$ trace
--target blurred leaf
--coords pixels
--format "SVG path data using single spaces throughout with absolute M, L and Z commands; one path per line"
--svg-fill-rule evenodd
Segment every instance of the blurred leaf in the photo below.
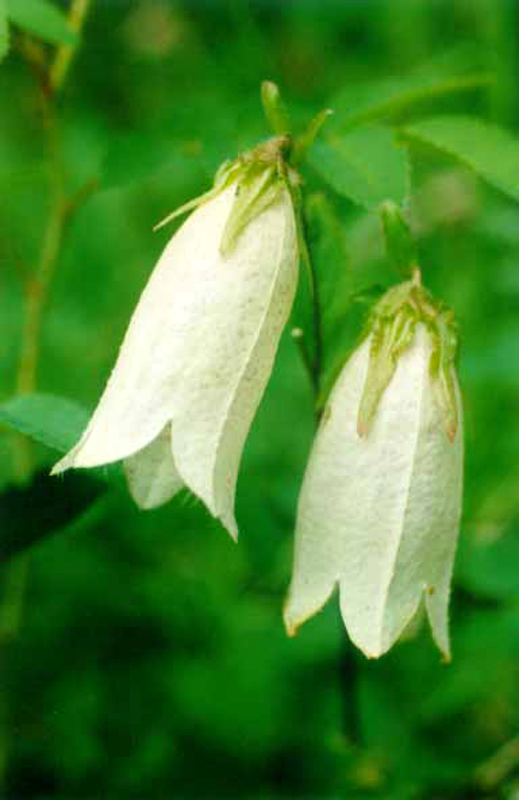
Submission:
M 408 171 L 405 149 L 397 145 L 393 134 L 389 129 L 371 126 L 344 133 L 334 132 L 324 136 L 316 142 L 309 156 L 309 161 L 327 183 L 337 192 L 369 210 L 375 210 L 384 200 L 391 199 L 398 203 L 402 203 L 407 193 Z
M 333 205 L 323 192 L 309 196 L 305 207 L 307 223 L 307 235 L 318 278 L 323 334 L 325 349 L 324 355 L 326 363 L 335 350 L 342 348 L 342 335 L 346 329 L 348 321 L 347 317 L 352 303 L 352 270 L 343 225 Z
M 455 93 L 476 89 L 487 86 L 493 82 L 492 73 L 475 73 L 466 75 L 452 76 L 445 76 L 417 74 L 400 77 L 388 78 L 365 85 L 353 83 L 333 97 L 330 104 L 342 122 L 349 126 L 363 124 L 401 114 L 413 106 L 426 100 L 431 100 Z
M 515 200 L 519 200 L 519 140 L 504 129 L 475 118 L 460 116 L 443 116 L 431 118 L 404 128 L 405 136 L 433 146 L 457 158 L 491 184 Z
M 88 412 L 80 405 L 68 399 L 48 394 L 32 394 L 18 396 L 0 406 L 0 422 L 48 446 L 61 452 L 65 452 L 73 446 L 82 434 L 88 421 Z
M 404 278 L 408 277 L 412 268 L 417 262 L 417 254 L 416 245 L 408 223 L 401 208 L 391 201 L 385 201 L 380 210 L 385 240 L 387 255 L 396 272 Z
M 108 188 L 124 186 L 130 183 L 142 181 L 159 172 L 174 172 L 176 185 L 192 180 L 207 180 L 207 174 L 202 157 L 202 142 L 173 141 L 171 136 L 158 135 L 156 131 L 141 132 L 133 133 L 114 139 L 109 146 L 103 160 L 101 168 L 103 185 Z
M 39 541 L 55 533 L 74 522 L 82 514 L 107 490 L 107 484 L 89 473 L 82 472 L 70 474 L 59 480 L 44 473 L 38 473 L 26 486 L 9 488 L 0 495 L 0 563 L 8 560 Z
M 52 44 L 63 44 L 74 45 L 79 39 L 70 27 L 64 14 L 55 6 L 47 0 L 7 0 L 7 15 L 13 23 L 32 34 Z
M 480 542 L 463 538 L 458 559 L 458 581 L 469 590 L 477 595 L 498 600 L 513 600 L 519 596 L 519 529 L 515 526 L 494 541 Z
M 7 13 L 6 0 L 0 0 L 0 62 L 7 55 L 9 48 L 9 35 Z

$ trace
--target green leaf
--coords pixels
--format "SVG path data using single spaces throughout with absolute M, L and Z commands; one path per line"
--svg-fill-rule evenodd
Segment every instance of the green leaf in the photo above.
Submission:
M 176 176 L 176 185 L 186 185 L 199 183 L 202 191 L 207 187 L 208 179 L 214 177 L 201 166 L 199 155 L 194 147 L 187 141 L 172 144 L 170 135 L 162 135 L 154 130 L 137 132 L 115 137 L 109 144 L 101 165 L 101 179 L 103 186 L 108 188 L 121 187 L 133 183 L 141 183 L 159 174 Z
M 62 44 L 75 45 L 79 39 L 70 27 L 65 15 L 55 6 L 47 0 L 7 0 L 7 14 L 11 22 L 32 34 L 52 44 Z
M 419 104 L 455 93 L 477 89 L 490 85 L 495 78 L 489 73 L 475 73 L 466 75 L 448 76 L 417 74 L 403 77 L 389 78 L 365 85 L 353 83 L 334 97 L 330 104 L 344 125 L 351 126 L 389 119 L 399 116 Z
M 9 35 L 7 13 L 6 0 L 0 0 L 0 62 L 7 55 L 9 48 Z
M 476 118 L 461 116 L 442 116 L 428 119 L 410 126 L 406 126 L 403 132 L 406 137 L 434 147 L 457 158 L 489 183 L 508 195 L 515 200 L 519 200 L 519 140 L 503 129 Z
M 333 132 L 317 141 L 309 155 L 309 162 L 335 191 L 369 210 L 375 210 L 384 200 L 389 199 L 402 204 L 407 193 L 408 177 L 408 169 L 405 149 L 397 145 L 393 134 L 389 129 L 378 127 L 365 127 L 345 133 Z
M 41 472 L 33 477 L 30 483 L 24 486 L 9 488 L 0 495 L 0 563 L 5 562 L 37 542 L 59 531 L 73 523 L 99 498 L 108 490 L 108 484 L 89 473 L 81 472 L 68 475 L 60 481 Z
M 459 565 L 458 580 L 464 587 L 477 596 L 497 600 L 513 600 L 519 596 L 519 571 L 517 567 L 519 560 L 519 527 L 516 520 L 495 540 L 485 541 L 480 541 L 473 535 L 462 540 L 458 561 Z
M 84 431 L 89 417 L 88 413 L 83 407 L 68 399 L 48 394 L 33 394 L 18 396 L 0 406 L 0 423 L 8 426 L 21 433 L 26 435 L 47 446 L 62 452 L 68 451 L 76 442 Z

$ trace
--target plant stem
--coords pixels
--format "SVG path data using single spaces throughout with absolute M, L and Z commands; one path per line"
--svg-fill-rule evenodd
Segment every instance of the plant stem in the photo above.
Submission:
M 318 281 L 315 269 L 307 243 L 306 228 L 301 194 L 297 186 L 288 179 L 287 183 L 291 196 L 295 214 L 299 252 L 307 276 L 312 304 L 312 320 L 314 347 L 312 356 L 304 339 L 304 330 L 296 328 L 295 338 L 298 344 L 304 365 L 308 372 L 314 397 L 316 420 L 317 424 L 320 418 L 319 401 L 323 355 L 322 316 Z
M 61 45 L 58 49 L 54 60 L 50 68 L 49 75 L 49 81 L 51 89 L 55 93 L 59 92 L 65 81 L 77 48 L 77 46 L 69 45 Z M 68 16 L 69 25 L 78 35 L 83 26 L 90 4 L 90 0 L 72 0 Z
M 31 45 L 31 39 L 22 39 L 22 53 L 37 77 L 42 125 L 47 147 L 51 201 L 51 208 L 43 236 L 40 257 L 33 273 L 25 285 L 25 304 L 19 363 L 16 378 L 16 393 L 23 394 L 34 392 L 37 381 L 37 369 L 44 309 L 54 274 L 67 223 L 78 206 L 96 186 L 95 182 L 89 182 L 72 197 L 67 197 L 61 159 L 61 155 L 53 104 L 53 93 L 62 86 L 68 71 L 75 48 L 60 46 L 52 67 L 47 68 L 41 57 L 41 50 L 37 44 Z M 19 634 L 28 574 L 29 556 L 24 554 L 18 557 L 3 573 L 4 589 L 0 612 L 0 789 L 4 787 L 11 743 L 9 713 L 10 658 L 14 642 Z M 17 436 L 15 443 L 15 478 L 22 483 L 30 476 L 33 462 L 31 444 L 25 437 Z M 87 11 L 89 0 L 73 0 L 70 9 L 70 24 L 79 33 Z
M 314 348 L 313 358 L 311 362 L 311 370 L 310 375 L 313 387 L 316 404 L 319 398 L 321 383 L 322 362 L 323 354 L 322 321 L 322 315 L 320 301 L 319 289 L 317 277 L 306 241 L 303 239 L 304 244 L 302 248 L 301 257 L 309 275 L 311 275 L 312 283 L 311 289 L 312 293 L 312 316 L 313 326 Z

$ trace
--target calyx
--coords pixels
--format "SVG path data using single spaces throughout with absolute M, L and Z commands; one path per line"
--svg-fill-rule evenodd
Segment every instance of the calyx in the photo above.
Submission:
M 453 372 L 458 342 L 457 330 L 452 311 L 437 303 L 422 285 L 420 271 L 415 269 L 412 279 L 390 289 L 376 304 L 369 318 L 365 333 L 372 336 L 367 376 L 359 407 L 357 426 L 359 436 L 367 436 L 372 424 L 380 401 L 394 374 L 399 358 L 412 342 L 418 324 L 423 324 L 431 335 L 432 347 L 429 365 L 429 372 L 436 402 L 441 414 L 443 426 L 449 439 L 453 442 L 458 425 L 458 403 L 456 397 Z

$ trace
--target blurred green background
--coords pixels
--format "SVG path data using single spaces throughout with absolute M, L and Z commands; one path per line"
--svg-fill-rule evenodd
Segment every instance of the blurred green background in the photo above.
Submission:
M 194 498 L 184 496 L 153 512 L 138 512 L 117 480 L 72 521 L 31 548 L 19 627 L 14 636 L 0 634 L 0 762 L 7 760 L 3 796 L 17 798 L 322 797 L 412 799 L 519 798 L 519 210 L 511 198 L 479 180 L 457 159 L 421 143 L 411 145 L 407 208 L 418 240 L 426 285 L 454 309 L 461 333 L 460 377 L 465 397 L 467 449 L 464 514 L 451 608 L 453 663 L 443 666 L 425 627 L 378 662 L 367 662 L 348 641 L 334 600 L 291 641 L 285 636 L 280 611 L 290 575 L 294 512 L 313 429 L 311 388 L 288 330 L 284 334 L 274 372 L 246 446 L 237 491 L 238 547 Z M 66 191 L 91 190 L 69 220 L 46 301 L 39 342 L 37 389 L 93 407 L 105 384 L 132 309 L 173 227 L 151 234 L 151 226 L 184 201 L 207 188 L 219 163 L 269 135 L 259 100 L 260 80 L 278 81 L 297 128 L 323 107 L 336 109 L 329 131 L 339 131 L 349 115 L 384 98 L 392 86 L 410 87 L 466 78 L 467 90 L 429 92 L 392 109 L 386 121 L 399 127 L 437 113 L 475 115 L 519 133 L 519 6 L 512 0 L 93 0 L 77 55 L 55 107 Z M 23 34 L 14 30 L 11 52 L 0 67 L 0 321 L 0 402 L 15 395 L 27 282 L 38 259 L 53 202 L 35 66 Z M 326 369 L 329 376 L 357 340 L 370 298 L 399 278 L 385 260 L 379 219 L 341 193 L 323 172 L 318 147 L 303 170 L 310 237 L 324 300 Z M 45 515 L 46 492 L 17 479 L 16 452 L 21 443 L 7 427 L 0 429 L 1 536 L 20 516 L 19 530 L 53 529 Z M 8 612 L 15 559 L 3 566 L 0 617 Z M 32 471 L 49 468 L 57 454 L 41 445 L 31 445 Z M 64 477 L 53 503 L 72 502 L 73 477 Z M 292 324 L 306 323 L 303 281 Z

